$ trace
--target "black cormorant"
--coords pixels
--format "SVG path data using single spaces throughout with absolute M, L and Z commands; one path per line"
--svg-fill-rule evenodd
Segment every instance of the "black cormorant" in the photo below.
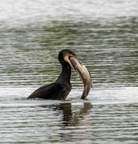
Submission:
M 44 85 L 33 92 L 28 98 L 28 99 L 33 98 L 52 99 L 55 100 L 65 100 L 71 90 L 72 87 L 71 86 L 70 80 L 71 74 L 71 67 L 78 70 L 78 68 L 80 73 L 81 65 L 74 52 L 68 49 L 64 49 L 60 51 L 58 55 L 59 62 L 60 62 L 62 66 L 62 70 L 60 75 L 57 80 L 53 83 Z M 72 57 L 72 61 L 71 59 Z M 82 74 L 83 76 L 83 73 Z

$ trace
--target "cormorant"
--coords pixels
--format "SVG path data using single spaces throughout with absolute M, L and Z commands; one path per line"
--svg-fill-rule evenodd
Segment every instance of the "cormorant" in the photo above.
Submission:
M 46 84 L 34 91 L 28 98 L 28 99 L 35 98 L 49 99 L 58 100 L 65 100 L 71 90 L 72 87 L 71 86 L 70 80 L 71 74 L 71 67 L 75 69 L 81 69 L 81 66 L 79 61 L 76 56 L 76 54 L 72 51 L 68 49 L 64 49 L 60 51 L 58 55 L 59 62 L 60 62 L 62 66 L 62 70 L 60 75 L 57 80 L 53 83 L 49 84 Z M 73 60 L 74 58 L 75 60 L 74 62 Z M 72 58 L 72 61 L 71 59 Z

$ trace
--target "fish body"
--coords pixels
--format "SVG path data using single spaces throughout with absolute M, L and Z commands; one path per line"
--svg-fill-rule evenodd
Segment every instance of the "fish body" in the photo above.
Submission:
M 77 58 L 71 57 L 70 60 L 72 65 L 75 70 L 79 72 L 79 74 L 84 86 L 84 89 L 82 94 L 80 98 L 83 99 L 85 99 L 88 95 L 92 86 L 91 77 L 89 72 L 84 64 L 76 59 Z

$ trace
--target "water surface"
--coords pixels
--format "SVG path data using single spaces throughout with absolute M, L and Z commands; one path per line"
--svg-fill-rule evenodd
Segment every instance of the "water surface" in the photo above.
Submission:
M 70 144 L 85 143 L 103 144 L 112 143 L 137 144 L 138 118 L 138 114 L 137 110 L 138 104 L 138 52 L 137 31 L 138 19 L 137 15 L 138 11 L 137 7 L 138 1 L 125 0 L 117 1 L 102 0 L 92 1 L 88 0 L 84 1 L 83 0 L 77 1 L 73 0 L 69 1 L 57 0 L 46 1 L 42 0 L 36 1 L 30 1 L 22 0 L 17 2 L 14 0 L 6 0 L 1 2 L 0 7 L 0 97 L 0 110 L 1 114 L 0 121 L 0 135 L 1 143 L 28 143 L 32 144 L 55 143 L 60 144 L 65 142 Z M 53 82 L 57 78 L 61 71 L 61 67 L 58 61 L 57 56 L 60 50 L 65 48 L 73 50 L 81 61 L 86 65 L 90 72 L 92 79 L 93 87 L 89 95 L 87 100 L 80 100 L 79 97 L 83 90 L 83 85 L 78 75 L 72 71 L 72 76 L 71 81 L 73 88 L 66 101 L 26 100 L 27 96 L 43 84 Z

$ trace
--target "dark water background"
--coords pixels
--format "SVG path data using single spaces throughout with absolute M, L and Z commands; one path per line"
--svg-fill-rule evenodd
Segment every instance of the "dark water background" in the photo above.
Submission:
M 74 144 L 82 143 L 93 144 L 105 144 L 109 143 L 116 144 L 136 144 L 138 140 L 138 75 L 138 10 L 137 8 L 138 4 L 137 0 L 118 0 L 114 1 L 104 0 L 79 0 L 73 0 L 69 1 L 63 0 L 50 1 L 40 0 L 36 1 L 28 0 L 22 0 L 18 1 L 12 0 L 6 0 L 1 2 L 0 7 L 0 143 L 4 144 L 18 143 L 41 144 L 48 143 L 63 144 L 61 143 Z M 57 78 L 61 71 L 61 67 L 57 59 L 58 52 L 65 48 L 73 50 L 81 61 L 86 65 L 90 72 L 92 78 L 93 88 L 90 93 L 87 100 L 80 100 L 79 97 L 83 90 L 83 85 L 78 75 L 72 71 L 72 78 L 71 80 L 73 88 L 66 101 L 60 101 L 26 100 L 26 97 L 36 89 L 45 83 L 53 82 Z

